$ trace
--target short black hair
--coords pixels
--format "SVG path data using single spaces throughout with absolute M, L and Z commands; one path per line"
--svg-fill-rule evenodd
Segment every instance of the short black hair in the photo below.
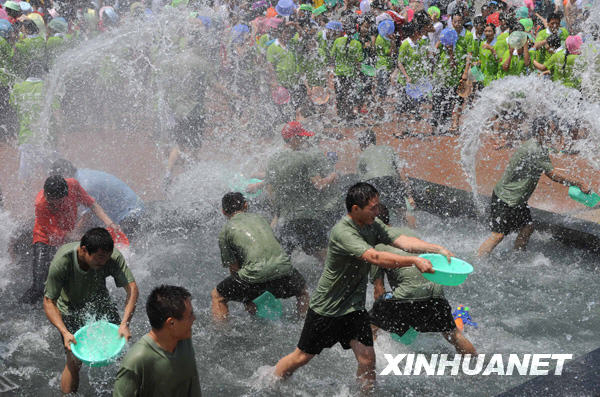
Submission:
M 59 175 L 63 177 L 70 178 L 74 177 L 77 170 L 75 166 L 68 160 L 62 158 L 53 162 L 50 167 L 49 171 L 49 175 Z
M 380 203 L 378 209 L 379 207 L 379 215 L 377 216 L 384 224 L 389 225 L 390 223 L 390 216 L 388 208 L 383 204 Z
M 477 16 L 475 16 L 473 20 L 473 25 L 475 26 L 485 24 L 485 20 L 484 20 L 483 16 L 479 15 Z
M 418 31 L 414 22 L 407 22 L 401 26 L 402 34 L 406 37 L 410 37 L 417 33 Z
M 46 199 L 54 200 L 63 198 L 68 195 L 68 184 L 62 176 L 58 175 L 52 175 L 45 180 L 43 189 Z
M 109 232 L 104 228 L 97 227 L 88 230 L 81 239 L 80 243 L 80 247 L 86 247 L 86 249 L 89 254 L 93 254 L 99 250 L 106 252 L 112 252 L 114 248 L 114 242 Z
M 167 318 L 172 317 L 177 319 L 181 319 L 185 312 L 185 301 L 192 296 L 189 291 L 182 287 L 169 285 L 162 285 L 153 289 L 146 302 L 146 311 L 151 327 L 158 330 L 162 329 Z
M 419 31 L 426 27 L 427 26 L 432 24 L 432 20 L 428 13 L 424 10 L 419 10 L 421 11 L 416 12 L 414 16 L 413 22 L 415 23 L 416 27 Z
M 377 189 L 372 185 L 365 182 L 359 182 L 349 188 L 346 198 L 346 206 L 348 213 L 351 212 L 352 207 L 355 205 L 362 209 L 368 204 L 370 200 L 379 195 Z
M 559 35 L 560 34 L 552 34 L 547 37 L 547 43 L 551 48 L 556 49 L 560 48 L 561 44 L 561 39 Z
M 560 22 L 561 21 L 563 16 L 562 13 L 558 12 L 553 12 L 552 14 L 551 12 L 547 19 L 548 24 L 552 19 L 556 19 Z
M 376 143 L 376 136 L 375 132 L 371 129 L 367 129 L 369 130 L 366 130 L 359 136 L 358 141 L 359 145 L 363 150 L 369 146 L 371 145 L 375 145 Z
M 23 21 L 22 26 L 25 31 L 26 34 L 32 35 L 39 34 L 40 32 L 38 27 L 33 20 L 29 19 L 27 19 Z
M 236 212 L 243 210 L 245 205 L 246 201 L 242 193 L 238 192 L 229 192 L 223 196 L 222 201 L 222 207 L 223 211 L 226 215 L 230 215 Z

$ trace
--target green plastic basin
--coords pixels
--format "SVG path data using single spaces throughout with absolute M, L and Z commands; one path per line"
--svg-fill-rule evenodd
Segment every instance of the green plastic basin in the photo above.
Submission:
M 428 280 L 438 284 L 449 286 L 454 286 L 462 284 L 466 279 L 469 274 L 473 272 L 473 266 L 466 262 L 453 256 L 449 264 L 445 256 L 438 254 L 422 254 L 420 257 L 427 259 L 431 262 L 435 273 L 421 273 Z
M 589 193 L 591 194 L 586 194 L 581 191 L 579 187 L 574 186 L 570 186 L 568 193 L 572 199 L 589 207 L 593 207 L 600 202 L 600 195 L 594 192 Z
M 261 295 L 253 300 L 257 308 L 256 316 L 269 320 L 277 320 L 281 317 L 282 313 L 282 305 L 279 299 L 277 299 L 274 295 L 267 291 Z
M 74 335 L 77 344 L 71 344 L 71 349 L 75 357 L 76 357 L 85 364 L 94 367 L 98 367 L 105 366 L 113 362 L 123 348 L 126 342 L 125 338 L 118 335 L 118 326 L 106 321 L 98 321 L 85 326 L 78 330 Z
M 420 332 L 416 331 L 413 327 L 411 327 L 401 336 L 395 333 L 391 333 L 391 336 L 394 340 L 406 345 L 409 345 L 413 343 L 416 339 L 419 333 Z

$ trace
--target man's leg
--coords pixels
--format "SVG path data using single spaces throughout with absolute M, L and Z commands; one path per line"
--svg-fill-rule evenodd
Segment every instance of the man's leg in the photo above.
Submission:
M 24 294 L 21 298 L 22 302 L 33 304 L 39 302 L 43 295 L 44 289 L 44 284 L 47 278 L 50 264 L 56 251 L 56 248 L 39 242 L 34 244 L 33 249 L 32 274 L 32 285 Z
M 297 300 L 296 304 L 298 316 L 302 318 L 305 317 L 309 306 L 310 296 L 307 289 L 305 287 L 300 294 L 296 296 Z
M 504 238 L 504 234 L 495 232 L 492 232 L 491 236 L 481 245 L 478 251 L 477 256 L 482 257 L 488 256 L 493 250 Z
M 375 352 L 373 346 L 366 346 L 354 339 L 350 341 L 350 345 L 355 355 L 358 364 L 357 373 L 356 372 L 357 378 L 361 385 L 361 390 L 364 392 L 371 392 L 374 386 L 376 377 L 375 366 Z
M 226 320 L 229 313 L 227 304 L 227 300 L 218 292 L 216 288 L 211 291 L 212 307 L 211 305 L 212 310 L 213 320 L 216 322 L 222 322 Z
M 299 368 L 307 364 L 314 356 L 313 354 L 309 354 L 304 352 L 297 347 L 294 351 L 281 359 L 279 361 L 276 365 L 275 370 L 275 375 L 281 378 L 286 378 L 290 376 Z
M 533 224 L 529 223 L 528 223 L 521 228 L 515 241 L 514 249 L 519 250 L 525 250 L 527 246 L 529 240 L 534 230 Z
M 79 381 L 79 374 L 82 364 L 70 351 L 66 351 L 66 364 L 64 369 L 62 373 L 61 382 L 61 391 L 66 394 L 78 391 Z
M 452 331 L 444 332 L 442 333 L 445 339 L 455 347 L 457 353 L 462 354 L 466 354 L 477 355 L 477 352 L 472 344 L 457 328 Z

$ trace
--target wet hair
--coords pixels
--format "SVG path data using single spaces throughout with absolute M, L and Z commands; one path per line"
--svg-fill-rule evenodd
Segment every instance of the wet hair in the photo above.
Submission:
M 185 312 L 185 301 L 191 297 L 190 291 L 182 287 L 167 285 L 163 285 L 154 288 L 148 297 L 146 303 L 146 311 L 150 324 L 152 328 L 158 330 L 162 329 L 166 320 L 170 317 L 177 319 L 181 319 Z
M 416 12 L 413 19 L 413 23 L 415 24 L 417 30 L 421 30 L 432 23 L 432 20 L 428 13 L 424 10 L 423 10 Z
M 75 166 L 68 160 L 62 158 L 53 162 L 50 167 L 49 172 L 50 176 L 54 175 L 58 175 L 64 178 L 73 178 L 77 170 Z
M 66 197 L 68 194 L 68 184 L 62 176 L 54 175 L 49 177 L 45 180 L 43 190 L 44 190 L 44 194 L 47 199 L 54 200 L 60 199 Z
M 361 134 L 358 139 L 359 145 L 363 150 L 369 146 L 371 145 L 375 145 L 376 143 L 376 136 L 375 132 L 371 129 L 368 129 Z
M 414 35 L 416 33 L 418 33 L 418 31 L 415 23 L 411 22 L 407 22 L 401 26 L 403 36 L 406 37 L 410 37 Z
M 389 225 L 390 223 L 390 216 L 388 208 L 383 204 L 380 203 L 378 207 L 379 211 L 377 218 L 379 218 L 384 224 Z
M 475 26 L 485 24 L 485 20 L 484 19 L 480 14 L 473 19 L 473 25 Z
M 222 201 L 222 206 L 223 212 L 227 215 L 231 215 L 239 211 L 243 210 L 245 205 L 246 201 L 242 193 L 238 192 L 229 192 L 223 196 Z
M 553 12 L 548 16 L 547 20 L 548 24 L 552 19 L 556 19 L 560 22 L 562 19 L 562 13 L 558 12 Z
M 39 29 L 38 27 L 33 20 L 29 19 L 27 19 L 23 21 L 22 26 L 26 34 L 33 35 L 35 34 L 39 34 Z
M 561 45 L 561 40 L 559 35 L 557 34 L 551 34 L 547 39 L 547 43 L 550 47 L 554 49 L 558 49 Z
M 26 76 L 29 78 L 42 78 L 44 75 L 46 71 L 45 67 L 42 63 L 38 62 L 31 62 L 27 67 L 25 73 L 26 71 Z
M 81 239 L 80 243 L 80 247 L 86 247 L 86 249 L 89 254 L 93 254 L 100 250 L 107 252 L 112 252 L 114 248 L 114 242 L 109 232 L 104 228 L 97 227 L 91 229 L 87 231 Z
M 379 194 L 376 188 L 370 184 L 363 182 L 359 182 L 349 188 L 346 198 L 345 202 L 348 213 L 351 212 L 352 207 L 355 205 L 362 209 L 368 204 L 370 200 L 378 196 Z

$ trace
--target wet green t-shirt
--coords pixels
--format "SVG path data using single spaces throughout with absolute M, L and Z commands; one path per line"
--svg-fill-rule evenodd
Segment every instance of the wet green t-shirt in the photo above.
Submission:
M 285 150 L 274 156 L 268 161 L 266 176 L 267 182 L 272 188 L 274 205 L 278 215 L 286 220 L 307 219 L 319 219 L 323 214 L 325 203 L 331 202 L 330 189 L 326 188 L 320 191 L 313 185 L 311 179 L 316 176 L 325 177 L 333 171 L 333 166 L 327 159 L 325 154 L 315 149 L 309 150 Z
M 238 263 L 240 267 L 238 274 L 240 278 L 251 283 L 258 283 L 283 277 L 291 272 L 292 268 L 289 256 L 285 253 L 275 236 L 270 226 L 264 218 L 257 214 L 243 212 L 235 215 L 228 221 L 219 234 L 219 245 L 223 267 Z
M 520 146 L 510 159 L 509 163 L 500 180 L 496 185 L 494 189 L 496 196 L 507 204 L 512 207 L 526 203 L 535 189 L 542 173 L 551 171 L 553 167 L 549 154 L 548 149 L 542 147 L 538 141 L 534 139 L 530 139 Z
M 364 54 L 362 48 L 362 44 L 357 40 L 352 39 L 348 43 L 349 37 L 339 37 L 334 42 L 331 51 L 331 56 L 334 60 L 335 66 L 334 72 L 336 76 L 342 76 L 351 77 L 355 75 L 359 69 L 359 64 L 364 60 Z
M 295 87 L 298 83 L 300 75 L 298 60 L 295 51 L 291 48 L 284 48 L 277 40 L 267 48 L 267 59 L 273 66 L 276 72 L 278 82 L 283 86 L 289 88 Z
M 382 278 L 386 275 L 393 292 L 393 299 L 404 300 L 422 300 L 434 298 L 444 298 L 443 287 L 424 278 L 419 270 L 414 266 L 391 269 L 386 269 L 376 266 L 371 266 L 371 279 L 373 283 L 377 279 Z M 389 252 L 403 256 L 411 256 L 415 255 L 389 245 L 379 244 L 374 247 L 377 251 Z M 407 228 L 391 228 L 397 233 L 412 237 L 417 237 L 415 232 Z
M 85 271 L 80 268 L 77 258 L 78 241 L 60 246 L 50 265 L 48 277 L 45 284 L 45 297 L 57 301 L 57 306 L 62 315 L 71 315 L 82 309 L 88 304 L 97 300 L 104 301 L 110 299 L 106 284 L 106 277 L 113 276 L 117 287 L 123 287 L 135 280 L 122 255 L 118 250 L 114 249 L 110 259 L 100 270 L 89 269 Z
M 391 57 L 391 40 L 387 39 L 380 35 L 378 35 L 375 42 L 375 49 L 377 57 L 376 68 L 379 69 L 387 69 L 388 71 L 392 71 L 393 65 Z
M 527 75 L 531 71 L 532 65 L 528 66 L 525 65 L 525 60 L 524 55 L 515 55 L 514 50 L 512 49 L 507 49 L 498 64 L 498 77 L 499 79 L 503 78 L 507 76 L 512 76 Z M 502 66 L 510 56 L 510 51 L 513 51 L 513 53 L 509 67 L 507 70 L 504 70 Z M 529 51 L 530 57 L 530 63 L 533 58 L 533 54 L 532 51 Z
M 575 62 L 578 56 L 574 54 L 569 54 L 567 57 L 564 49 L 553 54 L 544 64 L 547 69 L 551 71 L 552 80 L 556 82 L 561 82 L 566 86 L 579 89 L 581 82 L 574 73 Z M 565 61 L 565 55 L 566 57 L 566 64 Z
M 382 177 L 398 176 L 398 170 L 402 168 L 402 164 L 396 152 L 390 146 L 382 145 L 373 145 L 366 148 L 360 155 L 357 166 L 359 179 L 362 181 L 366 181 L 373 178 Z
M 360 258 L 366 251 L 378 244 L 390 244 L 402 234 L 377 219 L 373 224 L 360 227 L 348 216 L 344 216 L 332 229 L 329 241 L 324 269 L 317 287 L 310 300 L 310 308 L 320 315 L 330 317 L 338 317 L 356 311 L 365 309 L 366 291 L 371 264 Z
M 130 349 L 122 362 L 114 384 L 113 397 L 201 397 L 201 390 L 193 346 L 191 339 L 179 341 L 174 352 L 169 352 L 160 348 L 147 333 Z

